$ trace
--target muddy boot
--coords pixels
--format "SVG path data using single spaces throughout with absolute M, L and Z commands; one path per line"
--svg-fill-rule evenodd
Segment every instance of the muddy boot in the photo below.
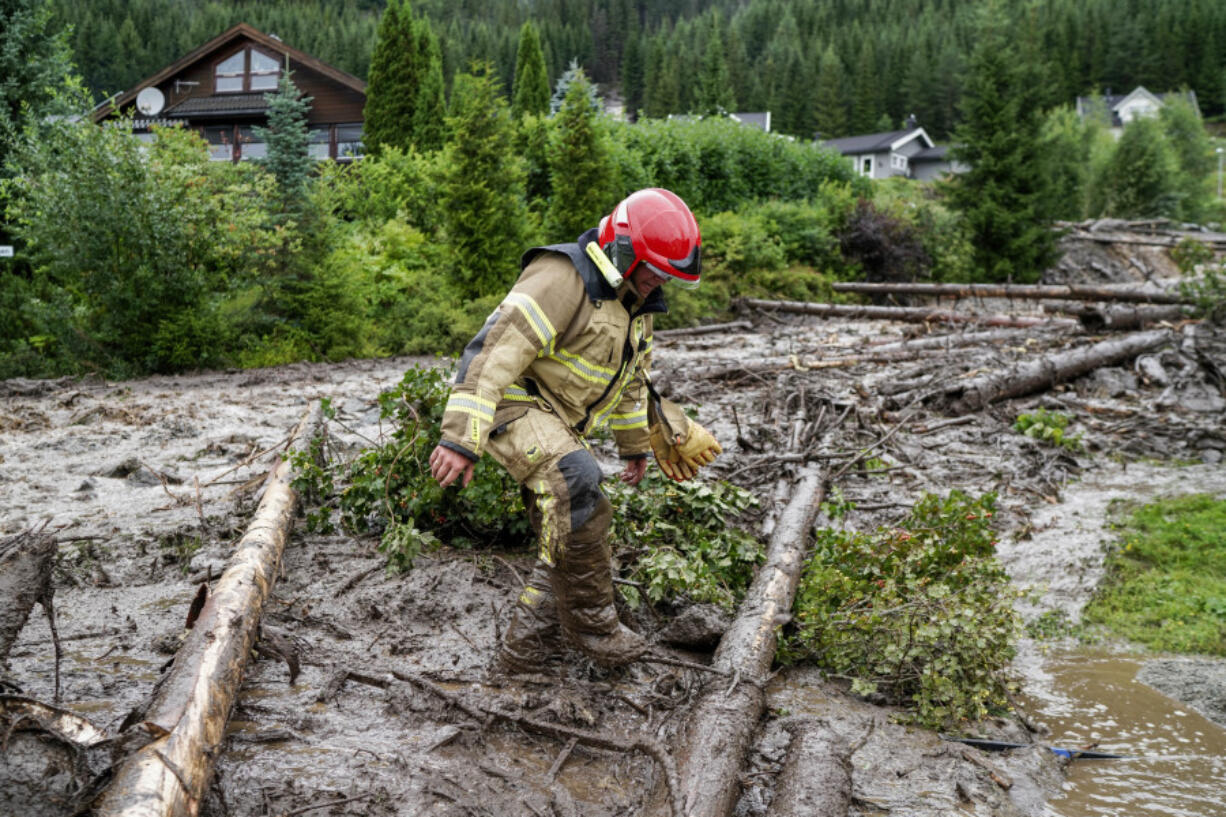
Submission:
M 538 562 L 518 600 L 511 622 L 504 635 L 496 663 L 497 669 L 509 673 L 530 673 L 542 671 L 550 661 L 559 656 L 561 646 L 558 613 L 547 566 Z
M 602 508 L 589 523 L 572 535 L 562 551 L 552 572 L 553 588 L 558 600 L 558 610 L 563 634 L 567 641 L 601 666 L 620 666 L 636 660 L 647 650 L 648 644 L 642 636 L 622 624 L 618 618 L 615 606 L 610 553 L 605 536 L 611 509 Z

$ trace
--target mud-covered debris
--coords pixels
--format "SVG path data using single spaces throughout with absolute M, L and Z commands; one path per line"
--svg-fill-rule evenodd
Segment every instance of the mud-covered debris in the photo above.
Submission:
M 731 623 L 731 617 L 727 612 L 713 604 L 694 604 L 684 609 L 664 626 L 659 633 L 660 640 L 674 645 L 705 649 L 714 648 Z
M 1219 725 L 1226 727 L 1226 661 L 1203 658 L 1164 658 L 1147 661 L 1138 674 L 1137 679 L 1164 694 L 1188 705 Z

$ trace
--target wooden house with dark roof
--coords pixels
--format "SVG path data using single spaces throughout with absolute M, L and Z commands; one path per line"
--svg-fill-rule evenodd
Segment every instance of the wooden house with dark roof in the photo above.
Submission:
M 152 126 L 187 127 L 199 131 L 209 143 L 212 159 L 234 161 L 264 157 L 267 147 L 255 136 L 254 127 L 267 125 L 267 102 L 264 95 L 276 91 L 282 71 L 288 69 L 297 88 L 311 98 L 308 120 L 313 158 L 347 160 L 362 156 L 362 129 L 366 83 L 241 22 L 130 89 L 103 102 L 90 113 L 94 122 L 120 121 L 120 116 L 130 116 L 133 131 L 142 138 L 152 139 Z

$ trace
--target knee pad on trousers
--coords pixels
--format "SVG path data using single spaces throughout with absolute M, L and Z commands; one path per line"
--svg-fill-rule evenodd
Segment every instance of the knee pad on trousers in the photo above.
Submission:
M 569 499 L 570 513 L 570 529 L 573 538 L 581 529 L 589 529 L 595 524 L 606 528 L 611 518 L 612 507 L 600 486 L 603 475 L 597 462 L 587 450 L 576 450 L 565 455 L 558 462 L 558 468 L 564 478 Z

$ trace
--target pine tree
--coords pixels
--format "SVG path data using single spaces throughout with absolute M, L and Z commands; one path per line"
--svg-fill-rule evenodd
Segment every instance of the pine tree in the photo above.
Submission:
M 417 37 L 422 61 L 421 80 L 417 90 L 413 129 L 415 146 L 423 152 L 441 148 L 445 141 L 445 126 L 446 106 L 444 94 L 444 79 L 439 39 L 428 19 L 422 18 L 417 24 Z
M 845 135 L 847 131 L 846 89 L 846 76 L 842 63 L 832 45 L 828 45 L 820 59 L 814 102 L 816 106 L 816 127 L 821 136 L 827 140 Z
M 457 75 L 453 88 L 450 114 L 446 120 L 451 139 L 444 151 L 442 193 L 445 231 L 454 261 L 456 274 L 470 298 L 505 290 L 514 279 L 527 232 L 523 169 L 513 149 L 513 127 L 507 103 L 498 90 L 498 83 L 490 64 L 479 65 L 473 73 Z
M 964 214 L 971 236 L 975 263 L 981 281 L 1034 282 L 1054 254 L 1054 235 L 1039 213 L 1045 194 L 1038 151 L 1039 112 L 1034 109 L 1017 64 L 1017 55 L 1006 33 L 1007 19 L 998 1 L 984 8 L 976 33 L 977 44 L 970 63 L 962 109 L 964 119 L 954 135 L 953 157 L 970 168 L 952 180 L 950 187 L 951 202 Z
M 556 128 L 551 140 L 549 159 L 553 192 L 548 221 L 550 238 L 562 241 L 572 240 L 589 227 L 595 226 L 601 216 L 610 210 L 620 188 L 616 166 L 612 160 L 609 139 L 589 101 L 589 83 L 581 70 L 571 81 L 562 106 L 556 117 Z
M 549 111 L 550 93 L 543 53 L 538 32 L 532 21 L 523 23 L 517 52 L 512 94 L 512 117 L 518 120 L 526 114 L 543 115 Z
M 1159 119 L 1166 137 L 1174 152 L 1179 172 L 1177 181 L 1182 197 L 1179 210 L 1179 217 L 1188 221 L 1199 221 L 1204 215 L 1209 193 L 1205 181 L 1214 169 L 1212 144 L 1201 120 L 1187 98 L 1182 95 L 1169 97 L 1159 112 Z
M 866 40 L 860 51 L 856 64 L 850 126 L 853 133 L 864 134 L 872 132 L 884 108 L 879 80 L 879 69 L 872 40 Z
M 1131 122 L 1125 127 L 1106 170 L 1106 206 L 1109 214 L 1119 218 L 1149 218 L 1174 216 L 1177 212 L 1180 196 L 1178 185 L 1179 170 L 1175 153 L 1167 139 L 1159 122 L 1151 118 L 1140 118 Z
M 698 102 L 695 108 L 698 113 L 709 115 L 721 114 L 735 109 L 736 103 L 732 87 L 722 38 L 720 34 L 720 19 L 717 13 L 713 16 L 703 56 L 701 73 L 699 77 Z
M 309 152 L 309 131 L 307 123 L 310 110 L 311 97 L 303 96 L 293 82 L 289 70 L 281 72 L 277 93 L 266 94 L 268 126 L 254 128 L 255 136 L 267 144 L 267 155 L 262 161 L 276 179 L 283 210 L 289 212 L 299 211 L 305 201 L 312 164 Z
M 414 28 L 409 1 L 390 0 L 380 22 L 371 63 L 364 114 L 364 142 L 368 152 L 377 155 L 385 144 L 405 150 L 413 145 L 417 94 L 422 77 L 419 41 Z
M 555 115 L 559 112 L 563 105 L 572 85 L 577 82 L 581 83 L 587 98 L 589 107 L 594 111 L 600 111 L 600 105 L 595 86 L 589 82 L 577 59 L 572 59 L 566 71 L 559 77 L 549 104 L 550 115 Z

